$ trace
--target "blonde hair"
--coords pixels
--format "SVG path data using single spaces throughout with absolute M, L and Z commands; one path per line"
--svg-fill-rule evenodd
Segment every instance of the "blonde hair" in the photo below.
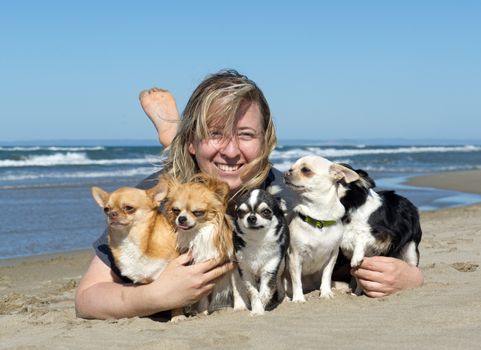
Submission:
M 263 135 L 258 135 L 265 141 L 261 148 L 261 154 L 254 160 L 247 165 L 242 175 L 243 185 L 235 194 L 258 187 L 266 180 L 271 167 L 268 158 L 276 145 L 277 139 L 269 107 L 263 93 L 253 81 L 234 70 L 223 70 L 215 74 L 208 76 L 195 90 L 189 100 L 183 113 L 183 117 L 177 134 L 172 142 L 168 158 L 165 164 L 165 170 L 181 182 L 187 182 L 199 169 L 194 156 L 189 151 L 189 145 L 195 140 L 206 140 L 209 136 L 209 127 L 220 126 L 224 130 L 233 130 L 236 124 L 239 111 L 245 103 L 257 103 L 262 117 Z M 255 174 L 251 177 L 244 179 L 247 174 Z

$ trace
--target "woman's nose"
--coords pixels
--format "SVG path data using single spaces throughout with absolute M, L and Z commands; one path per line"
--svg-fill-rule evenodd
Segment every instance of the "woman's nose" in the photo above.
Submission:
M 224 143 L 220 149 L 221 154 L 232 158 L 233 157 L 238 156 L 240 152 L 239 145 L 237 140 L 235 137 L 231 137 Z

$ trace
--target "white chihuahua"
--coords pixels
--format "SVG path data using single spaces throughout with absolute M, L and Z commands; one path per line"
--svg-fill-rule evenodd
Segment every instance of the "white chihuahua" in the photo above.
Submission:
M 288 269 L 292 283 L 292 302 L 304 302 L 302 276 L 313 276 L 317 278 L 316 287 L 320 285 L 320 296 L 324 298 L 334 297 L 331 288 L 331 279 L 334 266 L 336 261 L 343 232 L 343 226 L 341 219 L 346 212 L 339 199 L 339 180 L 349 183 L 358 179 L 359 175 L 354 171 L 345 167 L 318 156 L 306 156 L 296 161 L 292 167 L 285 174 L 285 183 L 292 188 L 297 195 L 297 201 L 294 206 L 294 216 L 289 226 L 291 237 L 288 255 Z

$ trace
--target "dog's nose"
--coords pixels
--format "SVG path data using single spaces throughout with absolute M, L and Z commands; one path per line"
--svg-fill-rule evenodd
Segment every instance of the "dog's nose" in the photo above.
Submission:
M 185 224 L 187 221 L 187 217 L 185 216 L 179 216 L 178 219 L 178 223 L 181 224 Z
M 253 214 L 251 215 L 249 215 L 247 219 L 247 222 L 250 224 L 255 224 L 257 221 L 257 217 Z
M 285 172 L 285 176 L 287 177 L 292 175 L 292 169 L 290 169 Z
M 118 212 L 116 211 L 110 211 L 108 215 L 109 215 L 110 218 L 116 218 L 118 216 Z

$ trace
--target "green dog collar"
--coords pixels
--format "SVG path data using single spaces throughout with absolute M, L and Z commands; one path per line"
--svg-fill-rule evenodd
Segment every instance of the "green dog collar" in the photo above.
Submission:
M 334 226 L 337 222 L 336 220 L 318 220 L 313 218 L 309 216 L 304 215 L 300 213 L 298 213 L 299 217 L 305 222 L 316 228 L 321 229 L 324 227 Z

